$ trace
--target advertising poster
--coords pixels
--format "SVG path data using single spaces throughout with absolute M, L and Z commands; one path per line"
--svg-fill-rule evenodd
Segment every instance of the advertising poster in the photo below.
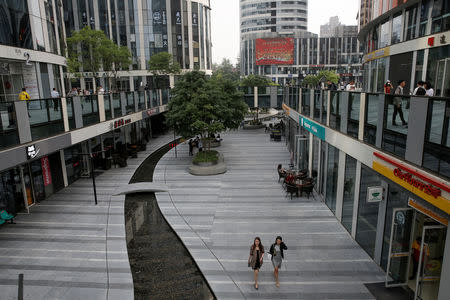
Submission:
M 46 157 L 41 158 L 41 162 L 42 172 L 43 176 L 44 186 L 48 186 L 48 185 L 52 184 L 52 180 L 51 173 L 48 156 L 44 156 Z
M 290 65 L 294 63 L 294 38 L 271 38 L 269 39 L 256 39 L 256 65 Z

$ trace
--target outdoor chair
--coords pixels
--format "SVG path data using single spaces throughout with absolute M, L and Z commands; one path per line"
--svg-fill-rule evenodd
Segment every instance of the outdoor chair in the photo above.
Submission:
M 312 194 L 313 192 L 314 184 L 312 184 L 302 187 L 302 192 L 305 192 L 307 196 L 308 200 L 311 193 Z
M 287 195 L 286 196 L 290 194 L 291 198 L 291 200 L 294 193 L 297 195 L 298 194 L 298 190 L 296 186 L 292 184 L 287 183 L 286 186 L 286 191 Z
M 2 210 L 1 212 L 0 210 L 0 219 L 6 222 L 6 221 L 10 221 L 11 224 L 15 224 L 14 219 L 14 215 L 7 213 L 6 210 Z

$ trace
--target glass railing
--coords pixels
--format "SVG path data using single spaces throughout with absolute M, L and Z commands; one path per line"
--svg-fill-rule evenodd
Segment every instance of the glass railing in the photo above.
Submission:
M 54 99 L 49 99 L 31 100 L 27 101 L 27 105 L 29 118 L 31 129 L 31 135 L 33 141 L 37 140 L 58 134 L 64 132 L 64 126 L 61 107 L 61 98 L 52 98 Z
M 135 108 L 135 96 L 134 92 L 127 92 L 125 93 L 126 99 L 126 114 L 134 113 L 136 109 Z
M 302 89 L 301 94 L 302 92 L 302 103 L 301 101 L 302 109 L 302 114 L 309 117 L 310 115 L 310 99 L 311 91 L 307 89 Z
M 320 90 L 314 90 L 314 102 L 313 115 L 313 119 L 319 122 L 321 122 L 321 103 L 320 105 L 322 98 L 321 100 L 322 91 Z
M 379 104 L 379 94 L 366 94 L 366 102 L 365 117 L 364 132 L 364 136 L 363 140 L 367 143 L 372 145 L 376 145 L 376 135 L 377 127 L 379 116 L 378 110 Z
M 170 91 L 166 89 L 167 90 L 162 90 L 162 103 L 163 105 L 168 104 L 168 103 L 170 99 Z
M 330 128 L 340 131 L 341 123 L 341 98 L 342 92 L 332 91 L 331 90 L 331 94 L 330 115 L 330 125 L 329 123 Z
M 121 95 L 118 93 L 114 93 L 116 94 L 112 94 L 113 103 L 114 117 L 115 118 L 121 117 L 123 115 L 122 110 Z
M 159 91 L 157 90 L 151 90 L 150 92 L 151 102 L 151 106 L 149 107 L 155 107 L 159 106 L 160 101 L 159 100 Z
M 108 120 L 112 119 L 111 99 L 112 95 L 110 94 L 106 94 L 102 97 L 104 97 L 104 105 L 105 115 L 105 119 Z
M 72 97 L 68 97 L 67 99 L 66 97 L 67 110 L 69 125 L 69 129 L 72 130 L 76 128 L 76 126 L 74 114 L 74 104 L 73 99 Z
M 144 110 L 145 108 L 145 92 L 141 91 L 139 92 L 138 93 L 138 109 L 140 110 Z
M 355 138 L 358 138 L 359 129 L 360 109 L 361 94 L 358 92 L 349 92 L 348 95 L 349 99 L 347 100 L 349 101 L 348 108 L 348 113 L 347 115 L 348 117 L 347 134 Z
M 83 126 L 89 126 L 100 122 L 99 112 L 98 105 L 98 100 L 97 95 L 91 95 L 89 96 L 85 96 L 80 98 L 81 106 L 82 108 L 82 112 Z
M 17 129 L 17 123 L 14 105 L 14 102 L 0 102 L 0 115 L 1 119 L 0 126 L 0 150 L 6 148 L 19 144 L 19 139 Z
M 410 96 L 385 95 L 384 118 L 383 133 L 381 149 L 397 155 L 402 158 L 405 158 L 406 146 L 406 141 L 408 130 L 408 126 L 407 126 L 409 114 L 410 102 Z

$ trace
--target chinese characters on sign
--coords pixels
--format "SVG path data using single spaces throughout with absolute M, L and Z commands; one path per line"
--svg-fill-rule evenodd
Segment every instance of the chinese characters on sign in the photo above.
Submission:
M 41 158 L 41 163 L 43 178 L 44 182 L 44 186 L 48 186 L 48 185 L 52 184 L 52 180 L 50 166 L 48 156 L 44 156 L 46 157 Z

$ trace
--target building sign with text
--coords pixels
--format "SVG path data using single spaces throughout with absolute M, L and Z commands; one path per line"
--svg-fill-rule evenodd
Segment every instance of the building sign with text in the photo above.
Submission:
M 322 126 L 308 119 L 301 116 L 300 115 L 299 124 L 308 131 L 322 140 L 325 140 L 325 127 Z
M 404 163 L 392 158 L 378 152 L 374 152 L 373 169 L 384 176 L 416 195 L 450 215 L 450 186 L 446 183 L 433 178 L 429 175 L 425 173 L 407 165 Z

